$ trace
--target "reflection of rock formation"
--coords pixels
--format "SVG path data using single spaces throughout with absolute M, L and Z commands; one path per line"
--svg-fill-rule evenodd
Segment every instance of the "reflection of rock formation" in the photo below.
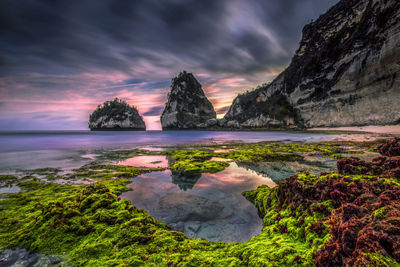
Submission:
M 201 177 L 201 173 L 197 174 L 190 174 L 179 171 L 173 170 L 171 172 L 172 183 L 178 185 L 178 186 L 181 190 L 185 191 L 189 189 L 192 189 Z M 167 156 L 168 164 L 168 166 L 172 166 L 175 161 L 172 156 Z
M 238 166 L 255 171 L 257 174 L 271 178 L 275 182 L 283 180 L 288 177 L 297 173 L 307 171 L 316 175 L 322 172 L 328 172 L 335 168 L 335 161 L 328 160 L 325 162 L 318 161 L 316 162 L 306 162 L 308 161 L 300 162 L 260 162 L 256 163 L 248 162 L 237 162 Z
M 197 182 L 201 177 L 201 174 L 187 174 L 179 172 L 172 171 L 171 177 L 172 179 L 172 183 L 178 185 L 181 190 L 185 191 L 189 189 L 192 189 Z
M 165 222 L 190 221 L 188 220 L 199 221 L 206 221 L 212 219 L 220 218 L 225 216 L 226 218 L 227 215 L 223 205 L 218 202 L 201 196 L 184 193 L 170 193 L 161 198 L 159 202 L 159 207 L 161 212 L 161 216 Z

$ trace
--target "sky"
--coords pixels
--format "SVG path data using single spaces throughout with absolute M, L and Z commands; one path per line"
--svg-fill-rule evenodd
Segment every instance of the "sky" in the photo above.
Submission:
M 77 1 L 55 0 L 3 0 L 0 12 L 0 130 L 86 130 L 89 115 L 97 106 L 105 101 L 118 97 L 137 107 L 149 130 L 161 129 L 159 118 L 164 108 L 172 78 L 183 70 L 193 73 L 202 85 L 207 96 L 212 103 L 219 117 L 223 116 L 238 93 L 250 90 L 260 84 L 271 81 L 288 65 L 298 46 L 303 26 L 324 13 L 339 0 L 137 0 L 126 1 L 114 0 L 83 0 Z

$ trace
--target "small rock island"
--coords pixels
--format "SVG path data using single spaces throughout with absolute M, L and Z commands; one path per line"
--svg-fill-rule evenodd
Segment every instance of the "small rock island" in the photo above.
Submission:
M 202 129 L 217 125 L 216 113 L 213 106 L 204 93 L 201 85 L 191 72 L 182 71 L 178 76 L 172 79 L 171 90 L 168 96 L 168 100 L 161 116 L 161 124 L 163 130 L 186 129 Z
M 121 130 L 146 130 L 146 126 L 141 115 L 139 113 L 136 107 L 130 105 L 121 99 L 116 98 L 111 101 L 107 101 L 100 105 L 91 113 L 89 117 L 89 121 L 88 125 L 91 131 Z

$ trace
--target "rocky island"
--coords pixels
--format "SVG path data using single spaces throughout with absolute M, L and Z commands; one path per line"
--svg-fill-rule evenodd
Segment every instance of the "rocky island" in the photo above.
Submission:
M 163 130 L 182 129 L 203 129 L 217 124 L 216 113 L 211 103 L 205 95 L 201 85 L 197 80 L 192 73 L 188 73 L 185 70 L 176 77 L 172 79 L 171 90 L 168 96 L 168 100 L 161 116 L 161 124 Z
M 117 130 L 146 130 L 146 127 L 142 117 L 140 115 L 135 107 L 131 106 L 121 99 L 116 98 L 111 101 L 107 101 L 103 104 L 98 106 L 94 112 L 89 116 L 89 123 L 88 123 L 90 130 L 94 131 Z

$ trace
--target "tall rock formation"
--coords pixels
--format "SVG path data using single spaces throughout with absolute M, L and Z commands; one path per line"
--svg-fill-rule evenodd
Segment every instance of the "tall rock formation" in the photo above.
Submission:
M 342 0 L 314 22 L 305 26 L 300 46 L 287 69 L 270 84 L 259 88 L 251 92 L 237 97 L 222 121 L 222 125 L 235 128 L 252 127 L 303 127 L 371 125 L 395 124 L 400 123 L 400 0 Z
M 210 101 L 208 100 L 203 91 L 201 85 L 193 75 L 193 74 L 183 71 L 176 77 L 172 79 L 171 91 L 168 95 L 168 100 L 161 116 L 162 129 L 192 129 L 207 128 L 217 124 L 216 113 Z
M 101 105 L 99 105 L 93 113 L 89 117 L 89 121 L 88 125 L 91 130 L 145 130 L 146 128 L 145 124 L 142 118 L 135 107 L 129 105 L 124 101 L 117 98 L 111 101 L 107 101 Z

